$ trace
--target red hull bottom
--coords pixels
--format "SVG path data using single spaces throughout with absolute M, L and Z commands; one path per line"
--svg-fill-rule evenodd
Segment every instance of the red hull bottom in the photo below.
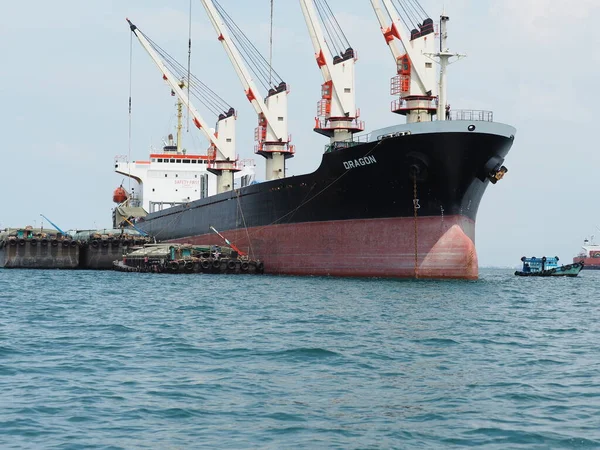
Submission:
M 573 257 L 573 263 L 581 262 L 585 263 L 583 269 L 586 270 L 600 270 L 600 258 Z
M 474 240 L 475 222 L 465 217 L 456 215 L 441 217 L 422 217 L 417 219 L 409 218 L 369 219 L 275 225 L 227 231 L 218 230 L 228 239 L 251 256 L 264 261 L 266 273 L 279 274 L 324 276 L 456 279 L 478 279 L 478 263 Z M 174 240 L 183 243 L 224 245 L 223 240 L 213 233 Z

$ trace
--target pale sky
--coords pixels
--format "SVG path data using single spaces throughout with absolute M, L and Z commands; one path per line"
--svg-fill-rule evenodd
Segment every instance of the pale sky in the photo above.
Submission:
M 509 170 L 504 180 L 487 188 L 477 217 L 476 242 L 481 266 L 516 266 L 521 256 L 557 255 L 569 263 L 587 236 L 596 234 L 600 243 L 597 171 L 600 161 L 596 133 L 600 127 L 593 115 L 600 102 L 597 77 L 600 72 L 600 34 L 594 30 L 600 11 L 598 0 L 578 0 L 568 5 L 560 0 L 420 0 L 427 13 L 437 22 L 444 3 L 449 22 L 449 47 L 469 56 L 450 67 L 448 96 L 453 109 L 492 109 L 496 121 L 516 126 L 517 136 L 505 163 Z M 124 18 L 129 17 L 143 32 L 182 62 L 186 62 L 189 0 L 63 0 L 55 2 L 34 0 L 3 2 L 0 18 L 0 123 L 2 151 L 0 227 L 38 225 L 43 213 L 63 229 L 111 226 L 112 192 L 124 178 L 112 172 L 114 156 L 128 154 L 129 117 L 128 113 L 130 32 Z M 327 139 L 311 131 L 322 84 L 298 0 L 275 0 L 274 68 L 291 87 L 289 102 L 290 129 L 297 154 L 287 164 L 289 175 L 311 172 L 318 166 Z M 398 123 L 404 120 L 390 112 L 389 80 L 395 73 L 394 64 L 368 0 L 328 0 L 359 58 L 357 65 L 357 103 L 368 131 Z M 264 161 L 253 154 L 256 117 L 206 16 L 200 0 L 192 0 L 192 72 L 238 110 L 238 155 L 256 160 L 258 177 L 264 179 Z M 131 159 L 146 159 L 151 147 L 160 148 L 164 137 L 175 130 L 174 98 L 136 39 L 133 43 L 133 100 Z M 268 53 L 269 0 L 221 0 L 221 4 L 261 50 Z M 203 154 L 208 144 L 195 129 L 185 135 L 186 148 Z M 217 119 L 199 107 L 209 124 Z

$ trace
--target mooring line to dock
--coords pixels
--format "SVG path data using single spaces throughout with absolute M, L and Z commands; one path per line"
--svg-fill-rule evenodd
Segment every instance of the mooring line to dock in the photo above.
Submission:
M 245 218 L 241 205 L 239 194 L 239 190 L 235 190 L 238 207 L 239 210 L 242 217 L 243 225 L 244 223 L 244 228 L 246 232 L 251 258 L 254 259 L 254 254 L 248 229 L 245 219 Z
M 307 200 L 301 202 L 297 207 L 265 226 L 261 227 L 256 230 L 256 233 L 260 232 L 263 229 L 279 222 L 285 218 L 296 213 L 299 209 L 309 203 L 336 183 L 343 177 L 353 169 L 348 169 L 345 171 L 330 183 L 322 189 Z M 380 140 L 363 156 L 369 156 L 384 140 Z M 307 195 L 311 192 L 309 191 Z
M 179 219 L 180 221 L 182 218 L 184 213 L 189 210 L 189 207 L 184 210 L 179 213 L 181 214 L 174 214 L 174 216 L 168 224 L 161 229 L 155 234 L 154 233 L 153 237 L 156 238 L 164 231 L 168 228 L 172 226 L 175 221 L 175 220 Z

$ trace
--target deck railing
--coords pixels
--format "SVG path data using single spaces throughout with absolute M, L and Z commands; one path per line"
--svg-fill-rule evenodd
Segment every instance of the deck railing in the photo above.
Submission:
M 449 120 L 475 121 L 484 121 L 493 122 L 493 111 L 477 110 L 451 110 L 449 116 Z

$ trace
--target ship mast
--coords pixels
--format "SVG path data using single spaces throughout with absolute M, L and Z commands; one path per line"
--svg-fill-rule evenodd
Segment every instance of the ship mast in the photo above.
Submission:
M 358 120 L 359 113 L 356 108 L 355 93 L 355 63 L 357 59 L 354 50 L 350 45 L 327 3 L 323 0 L 315 5 L 315 0 L 300 0 L 301 7 L 315 52 L 316 62 L 321 71 L 324 81 L 321 88 L 321 100 L 318 104 L 316 122 L 314 131 L 330 137 L 331 143 L 351 139 L 353 134 L 364 130 L 364 122 Z M 329 41 L 325 39 L 322 26 L 326 28 Z M 321 21 L 318 19 L 316 5 Z
M 279 82 L 273 84 L 269 76 L 265 77 L 265 73 L 276 75 L 270 66 L 217 2 L 213 0 L 202 0 L 203 5 L 217 34 L 219 40 L 222 44 L 240 80 L 246 95 L 258 115 L 258 126 L 255 132 L 255 137 L 257 144 L 255 151 L 266 159 L 266 180 L 285 178 L 285 160 L 294 156 L 294 148 L 290 143 L 290 138 L 288 134 L 288 120 L 287 101 L 288 89 L 287 84 L 277 77 Z M 265 101 L 259 96 L 260 92 L 249 72 L 246 64 L 252 64 L 252 71 L 256 77 L 268 91 Z M 239 53 L 245 49 L 244 57 Z
M 182 122 L 183 112 L 182 114 L 183 104 L 182 99 L 178 97 L 177 102 L 177 153 L 180 154 L 182 153 L 181 145 L 182 139 Z M 182 80 L 179 85 L 182 90 L 186 86 Z
M 209 161 L 207 170 L 217 175 L 217 194 L 234 188 L 234 173 L 240 170 L 235 151 L 235 124 L 236 116 L 232 107 L 224 114 L 220 114 L 217 126 L 217 132 L 213 132 L 193 104 L 188 96 L 184 91 L 185 84 L 174 76 L 157 52 L 163 50 L 155 44 L 130 21 L 126 19 L 132 31 L 162 73 L 164 79 L 178 97 L 181 103 L 187 107 L 192 115 L 194 123 L 209 141 L 211 145 L 208 151 Z M 181 106 L 178 110 L 178 131 L 177 150 L 179 154 L 181 134 Z M 170 64 L 173 68 L 173 63 L 171 59 Z
M 439 59 L 440 70 L 439 87 L 438 118 L 440 120 L 446 120 L 445 108 L 449 113 L 449 105 L 447 102 L 447 67 L 453 62 L 455 62 L 467 55 L 450 52 L 447 46 L 447 22 L 449 21 L 449 17 L 443 12 L 440 18 L 440 45 L 439 52 L 431 54 L 427 54 L 425 55 Z M 456 57 L 457 59 L 451 62 L 449 58 Z
M 408 5 L 403 4 L 404 0 L 396 0 L 405 14 L 401 15 L 392 0 L 371 0 L 372 6 L 380 24 L 383 35 L 396 64 L 397 74 L 391 81 L 391 95 L 398 95 L 398 100 L 392 102 L 392 111 L 399 114 L 406 116 L 407 123 L 429 121 L 433 120 L 433 114 L 438 114 L 438 120 L 443 119 L 444 115 L 438 113 L 438 85 L 433 67 L 433 62 L 430 58 L 435 52 L 435 32 L 433 20 L 429 18 L 421 6 L 414 0 Z M 407 28 L 412 27 L 409 35 Z

